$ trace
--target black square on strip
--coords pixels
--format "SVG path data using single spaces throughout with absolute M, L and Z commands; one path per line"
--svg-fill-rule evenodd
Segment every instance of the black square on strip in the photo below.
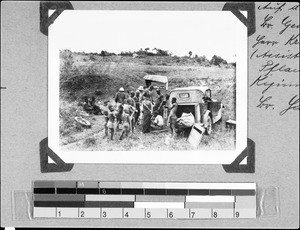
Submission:
M 145 189 L 145 195 L 166 195 L 166 190 L 164 189 Z
M 217 189 L 213 190 L 210 190 L 210 195 L 229 195 L 230 197 L 231 193 L 231 190 L 226 190 Z
M 76 188 L 57 188 L 57 194 L 76 194 Z
M 186 189 L 166 189 L 166 195 L 188 195 L 188 190 Z
M 84 202 L 82 201 L 34 201 L 34 207 L 84 207 Z
M 240 196 L 254 196 L 255 194 L 255 190 L 232 190 L 231 193 L 231 195 Z
M 144 195 L 144 189 L 140 189 L 126 188 L 127 189 L 122 189 L 122 194 L 135 195 Z
M 37 194 L 55 194 L 55 188 L 34 188 L 34 193 Z
M 187 195 L 209 195 L 209 190 L 207 189 L 190 189 L 188 192 L 190 193 Z
M 118 195 L 116 194 L 121 194 L 121 189 L 119 188 L 100 188 L 100 194 L 114 194 Z
M 100 193 L 99 188 L 77 188 L 77 194 L 98 194 Z

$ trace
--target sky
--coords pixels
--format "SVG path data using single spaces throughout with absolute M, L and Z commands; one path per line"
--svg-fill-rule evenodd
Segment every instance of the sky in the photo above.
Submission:
M 60 49 L 68 49 L 79 52 L 95 52 L 99 53 L 103 50 L 110 52 L 119 53 L 122 51 L 136 51 L 147 48 L 158 48 L 163 50 L 167 50 L 175 55 L 180 56 L 188 55 L 189 51 L 200 56 L 205 55 L 209 60 L 214 55 L 220 56 L 229 62 L 235 62 L 236 52 L 236 40 L 242 34 L 246 36 L 246 28 L 231 12 L 221 11 L 119 11 L 81 10 L 65 10 L 55 21 L 49 28 L 49 36 L 56 36 Z

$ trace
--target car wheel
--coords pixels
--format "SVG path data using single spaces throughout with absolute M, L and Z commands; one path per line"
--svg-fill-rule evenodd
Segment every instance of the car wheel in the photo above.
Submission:
M 212 120 L 210 116 L 208 116 L 207 120 L 206 135 L 210 135 L 212 132 L 212 127 L 213 123 L 212 125 Z

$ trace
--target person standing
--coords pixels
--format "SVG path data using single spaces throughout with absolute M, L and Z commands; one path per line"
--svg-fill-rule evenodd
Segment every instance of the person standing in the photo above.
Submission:
M 139 90 L 139 101 L 141 102 L 143 100 L 143 96 L 144 90 L 143 86 L 139 86 L 137 90 L 138 92 Z
M 141 112 L 140 107 L 140 92 L 137 90 L 134 97 L 133 98 L 133 99 L 135 102 L 136 111 L 135 116 L 135 123 L 138 123 L 138 120 L 140 116 L 140 110 Z
M 144 94 L 145 99 L 143 103 L 143 120 L 142 131 L 143 133 L 147 133 L 151 131 L 151 117 L 153 110 L 152 104 L 150 100 L 150 95 L 147 93 Z
M 104 103 L 104 107 L 103 111 L 105 122 L 104 127 L 105 133 L 106 134 L 102 137 L 105 138 L 108 136 L 108 127 L 107 125 L 109 120 L 108 116 L 109 114 L 109 110 L 107 106 L 108 106 L 108 102 L 110 101 L 105 101 Z
M 177 101 L 176 98 L 172 98 L 171 103 L 172 101 L 172 104 L 170 108 L 170 112 L 167 123 L 168 123 L 170 124 L 170 128 L 172 136 L 173 137 L 175 137 L 175 126 L 177 121 L 177 117 L 176 112 L 177 114 L 178 105 L 176 101 Z
M 110 139 L 113 140 L 114 133 L 115 127 L 115 121 L 116 117 L 114 109 L 115 108 L 111 105 L 109 105 L 108 121 L 107 126 L 110 131 Z
M 122 123 L 123 119 L 122 120 L 123 112 L 124 108 L 122 104 L 119 104 L 117 108 L 116 119 L 117 124 L 116 125 L 116 131 L 117 131 L 121 130 L 119 129 L 119 125 Z
M 154 88 L 152 84 L 149 88 L 149 92 L 151 104 L 152 103 L 154 102 Z
M 124 88 L 122 87 L 118 90 L 120 91 L 116 93 L 115 98 L 115 102 L 118 104 L 116 105 L 123 104 L 126 97 L 125 93 L 124 92 Z
M 124 113 L 129 114 L 130 118 L 131 123 L 130 121 L 131 127 L 130 127 L 131 129 L 133 134 L 134 129 L 135 119 L 134 115 L 136 112 L 136 108 L 134 106 L 130 105 L 131 100 L 129 99 L 131 98 L 129 98 L 125 100 L 124 103 Z
M 160 90 L 157 90 L 158 99 L 157 97 L 153 110 L 154 112 L 157 111 L 158 113 L 158 114 L 162 116 L 163 114 L 163 94 L 162 96 Z
M 129 104 L 130 105 L 134 107 L 135 107 L 135 102 L 133 98 L 134 98 L 135 94 L 132 90 L 130 93 L 130 95 L 127 100 Z
M 122 133 L 119 139 L 120 140 L 122 140 L 125 134 L 126 139 L 127 138 L 131 128 L 130 127 L 132 126 L 131 121 L 130 115 L 128 113 L 124 113 L 123 118 L 123 122 Z

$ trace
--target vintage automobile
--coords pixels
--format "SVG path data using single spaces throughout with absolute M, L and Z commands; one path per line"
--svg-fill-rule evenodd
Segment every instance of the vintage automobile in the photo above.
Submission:
M 224 106 L 219 102 L 211 98 L 211 89 L 207 86 L 190 86 L 192 87 L 176 88 L 170 91 L 170 100 L 175 97 L 177 99 L 178 107 L 177 114 L 176 114 L 178 118 L 181 117 L 182 113 L 192 113 L 195 119 L 195 123 L 199 124 L 205 128 L 205 134 L 210 135 L 212 132 L 212 128 L 213 124 L 221 120 L 222 118 L 222 110 Z
M 146 85 L 147 88 L 153 85 L 156 90 L 158 90 L 159 89 L 164 96 L 168 90 L 168 78 L 166 76 L 156 75 L 147 75 L 144 77 Z

